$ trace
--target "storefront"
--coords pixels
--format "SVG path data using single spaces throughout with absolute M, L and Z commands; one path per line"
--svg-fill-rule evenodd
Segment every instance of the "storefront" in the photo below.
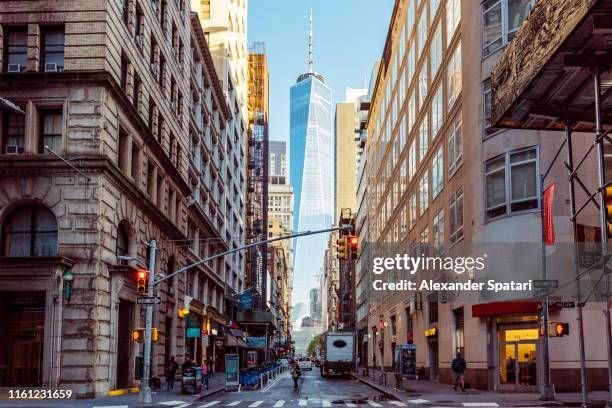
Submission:
M 429 365 L 429 380 L 437 380 L 439 377 L 439 335 L 437 327 L 432 327 L 424 331 L 425 336 L 427 340 L 428 349 Z
M 521 391 L 532 392 L 537 391 L 540 383 L 540 341 L 538 321 L 538 302 L 492 302 L 494 303 L 473 305 L 472 310 L 473 317 L 486 317 L 490 320 L 489 330 L 495 340 L 490 346 L 490 365 L 494 367 L 494 389 L 501 391 Z

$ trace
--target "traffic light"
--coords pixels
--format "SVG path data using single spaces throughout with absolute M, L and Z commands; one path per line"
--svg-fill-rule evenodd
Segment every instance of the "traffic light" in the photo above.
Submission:
M 348 259 L 348 251 L 347 240 L 346 236 L 341 238 L 337 239 L 336 244 L 337 242 L 337 258 L 340 259 Z
M 358 258 L 358 237 L 356 236 L 349 236 L 349 240 L 351 257 L 354 260 Z
M 132 330 L 132 340 L 135 342 L 143 343 L 145 338 L 145 328 L 138 328 Z M 152 328 L 151 331 L 151 338 L 152 342 L 158 342 L 159 338 L 159 333 L 157 328 Z
M 137 271 L 137 293 L 140 295 L 146 295 L 147 293 L 147 289 L 148 271 L 141 269 Z
M 138 329 L 133 329 L 132 334 L 132 339 L 134 342 L 138 342 L 140 343 L 144 342 L 145 333 L 145 329 L 143 328 L 136 328 Z
M 605 197 L 607 213 L 607 234 L 608 238 L 612 238 L 612 186 L 610 186 L 605 188 Z
M 569 323 L 559 322 L 555 322 L 554 325 L 554 333 L 553 335 L 557 337 L 561 337 L 565 335 L 569 335 Z

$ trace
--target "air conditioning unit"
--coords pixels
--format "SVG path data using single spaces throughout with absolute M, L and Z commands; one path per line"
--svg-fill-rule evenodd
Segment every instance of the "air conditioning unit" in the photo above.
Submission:
M 57 64 L 53 63 L 46 63 L 45 66 L 45 72 L 58 72 L 58 68 Z
M 7 145 L 6 148 L 6 154 L 18 154 L 18 146 L 16 145 Z
M 7 68 L 7 72 L 10 73 L 18 73 L 22 72 L 22 68 L 20 64 L 8 64 Z

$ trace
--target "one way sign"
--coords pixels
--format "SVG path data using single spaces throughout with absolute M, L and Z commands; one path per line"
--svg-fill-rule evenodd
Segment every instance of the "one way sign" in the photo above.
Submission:
M 138 297 L 137 300 L 137 304 L 161 304 L 161 298 L 157 296 L 152 296 L 154 297 Z

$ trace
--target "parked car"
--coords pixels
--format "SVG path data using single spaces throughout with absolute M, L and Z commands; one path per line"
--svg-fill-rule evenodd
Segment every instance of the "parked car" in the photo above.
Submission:
M 282 364 L 280 365 L 286 367 L 286 366 L 290 366 L 290 363 L 288 359 L 286 358 L 280 358 L 278 361 L 278 363 Z
M 311 371 L 312 369 L 312 362 L 310 358 L 311 357 L 299 357 L 298 360 L 298 365 L 301 370 L 307 370 Z

